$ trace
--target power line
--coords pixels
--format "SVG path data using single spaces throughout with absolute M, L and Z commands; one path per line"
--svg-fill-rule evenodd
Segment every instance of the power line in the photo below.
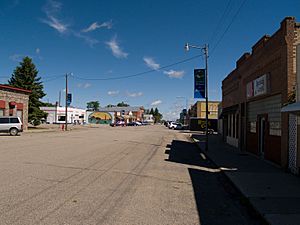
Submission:
M 171 64 L 163 66 L 156 70 L 157 69 L 154 69 L 138 73 L 130 75 L 118 76 L 119 77 L 101 78 L 86 78 L 73 75 L 74 78 L 82 80 L 99 80 L 103 81 L 110 80 L 114 80 L 125 79 L 140 76 L 150 73 L 154 72 L 171 67 L 177 65 L 182 64 L 189 61 L 193 60 L 202 56 L 204 54 L 199 54 L 189 58 L 185 59 Z
M 58 79 L 63 78 L 64 75 L 60 75 L 56 76 L 52 78 L 46 80 L 42 80 L 43 83 L 53 81 Z
M 220 19 L 219 20 L 217 25 L 215 29 L 210 38 L 211 42 L 210 40 L 210 44 L 211 46 L 217 36 L 217 33 L 222 23 L 225 18 L 226 14 L 230 12 L 231 11 L 230 6 L 232 2 L 232 0 L 228 0 L 227 4 L 223 13 Z
M 233 23 L 234 21 L 237 17 L 240 11 L 244 4 L 245 4 L 246 0 L 244 0 L 240 6 L 237 11 L 234 15 L 232 19 L 221 36 L 214 47 L 213 48 L 210 54 L 211 55 L 212 55 L 214 51 L 220 43 L 223 38 Z

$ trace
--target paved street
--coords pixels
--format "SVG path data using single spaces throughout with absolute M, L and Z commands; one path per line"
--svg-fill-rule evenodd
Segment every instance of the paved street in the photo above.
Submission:
M 202 156 L 194 144 L 189 141 L 188 134 L 177 131 L 169 130 L 161 126 L 146 126 L 144 127 L 104 127 L 64 132 L 27 133 L 19 137 L 0 136 L 0 224 L 15 224 L 26 225 L 41 224 L 60 225 L 131 224 L 171 224 L 207 224 L 211 225 L 220 224 L 261 224 L 241 203 L 240 197 L 216 167 Z

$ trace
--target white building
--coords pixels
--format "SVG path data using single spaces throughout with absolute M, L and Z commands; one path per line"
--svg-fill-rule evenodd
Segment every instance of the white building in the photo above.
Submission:
M 51 124 L 56 123 L 64 123 L 65 121 L 65 107 L 40 107 L 40 109 L 48 114 L 46 121 L 46 122 Z M 86 110 L 82 109 L 75 108 L 71 107 L 68 107 L 67 118 L 67 122 L 69 123 L 73 123 L 82 124 L 86 122 Z
M 154 124 L 154 118 L 152 114 L 144 114 L 143 117 L 143 121 L 149 124 Z

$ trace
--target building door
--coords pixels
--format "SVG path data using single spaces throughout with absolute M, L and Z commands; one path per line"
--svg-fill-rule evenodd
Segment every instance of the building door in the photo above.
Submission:
M 258 119 L 258 127 L 259 143 L 259 152 L 261 157 L 264 158 L 265 152 L 265 146 L 266 132 L 266 128 L 267 120 L 266 116 L 259 116 Z

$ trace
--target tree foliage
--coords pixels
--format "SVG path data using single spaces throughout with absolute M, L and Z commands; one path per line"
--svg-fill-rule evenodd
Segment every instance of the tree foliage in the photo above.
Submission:
M 153 109 L 152 107 L 150 110 L 148 109 L 145 110 L 145 114 L 152 114 L 154 118 L 154 122 L 156 123 L 161 122 L 162 117 L 163 117 L 161 113 L 159 112 L 158 108 Z
M 126 107 L 131 106 L 129 104 L 125 103 L 123 101 L 119 103 L 118 102 L 117 107 Z
M 42 118 L 47 118 L 47 113 L 43 112 L 39 107 L 42 106 L 42 102 L 39 100 L 46 95 L 43 90 L 43 85 L 41 81 L 41 77 L 38 77 L 38 71 L 33 63 L 31 58 L 25 56 L 23 59 L 13 72 L 12 76 L 8 82 L 9 85 L 14 87 L 26 89 L 31 91 L 31 94 L 29 95 L 28 116 L 28 122 L 36 126 L 40 124 Z
M 94 111 L 98 111 L 100 106 L 100 105 L 99 101 L 89 101 L 91 102 L 87 102 L 87 110 Z

